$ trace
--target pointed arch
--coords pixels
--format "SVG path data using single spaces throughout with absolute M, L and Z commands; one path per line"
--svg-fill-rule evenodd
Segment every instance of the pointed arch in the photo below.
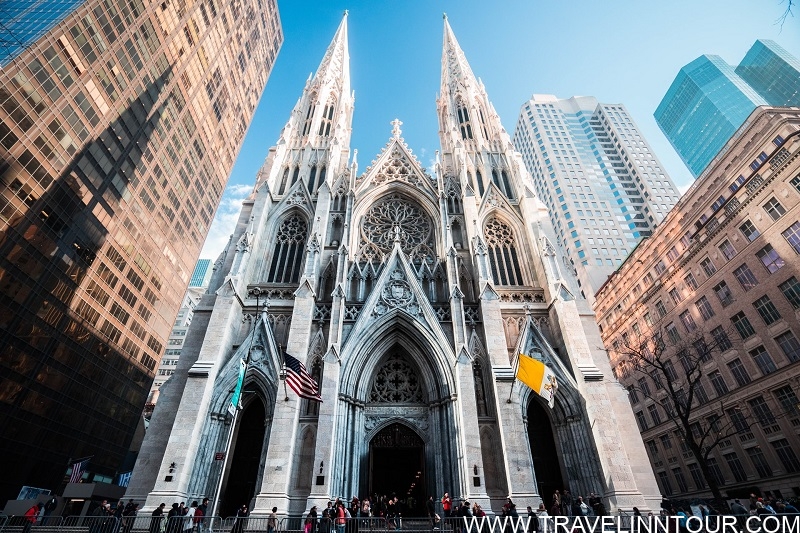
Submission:
M 485 189 L 483 178 L 483 176 L 480 169 L 476 169 L 476 179 L 478 187 L 479 196 L 483 196 Z
M 284 194 L 288 184 L 288 180 L 290 171 L 290 166 L 285 166 L 280 183 L 279 189 L 278 191 L 278 195 L 282 195 Z
M 329 137 L 331 133 L 333 122 L 335 106 L 336 106 L 336 100 L 332 97 L 324 107 L 318 131 L 318 135 L 324 137 Z
M 307 136 L 311 131 L 311 127 L 313 120 L 317 104 L 317 95 L 312 92 L 309 96 L 308 102 L 308 106 L 304 123 L 302 134 L 303 137 Z
M 484 236 L 487 246 L 491 271 L 494 283 L 500 285 L 524 285 L 516 238 L 513 229 L 497 216 L 492 215 L 487 220 L 484 226 Z
M 313 195 L 316 189 L 315 184 L 316 186 L 317 165 L 315 164 L 311 166 L 307 183 L 309 193 Z
M 456 113 L 462 138 L 465 140 L 471 140 L 474 138 L 470 118 L 468 107 L 459 96 L 456 100 Z
M 293 462 L 294 467 L 292 483 L 294 490 L 306 497 L 311 491 L 314 463 L 314 456 L 316 440 L 316 429 L 314 425 L 309 425 L 303 428 L 295 448 L 295 456 Z
M 300 212 L 293 210 L 288 213 L 279 224 L 275 238 L 267 281 L 269 283 L 298 283 L 305 250 L 305 245 L 308 235 L 308 223 Z

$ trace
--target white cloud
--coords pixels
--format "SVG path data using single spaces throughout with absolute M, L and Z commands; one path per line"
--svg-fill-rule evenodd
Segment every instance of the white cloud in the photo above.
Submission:
M 231 184 L 224 192 L 220 204 L 212 223 L 200 257 L 215 261 L 227 245 L 237 223 L 242 206 L 242 202 L 253 190 L 253 184 Z

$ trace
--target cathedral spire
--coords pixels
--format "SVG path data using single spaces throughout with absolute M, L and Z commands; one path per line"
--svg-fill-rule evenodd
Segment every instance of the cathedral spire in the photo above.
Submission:
M 334 81 L 341 81 L 341 91 L 349 94 L 350 88 L 350 78 L 349 57 L 348 34 L 347 20 L 349 12 L 345 11 L 339 26 L 333 39 L 326 52 L 312 81 L 312 85 Z
M 456 38 L 445 13 L 444 18 L 444 29 L 442 63 L 441 88 L 441 95 L 444 96 L 449 93 L 454 93 L 459 91 L 459 86 L 466 88 L 467 86 L 478 87 L 477 81 Z

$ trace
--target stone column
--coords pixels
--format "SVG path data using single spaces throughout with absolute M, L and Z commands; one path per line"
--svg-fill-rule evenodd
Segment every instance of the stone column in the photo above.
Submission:
M 241 324 L 242 309 L 232 281 L 228 280 L 220 287 L 198 358 L 190 370 L 168 442 L 164 452 L 153 489 L 148 495 L 143 508 L 147 509 L 154 508 L 162 502 L 185 501 L 192 472 L 192 463 L 196 460 L 206 416 L 213 394 L 216 378 L 224 362 Z
M 260 490 L 257 495 L 253 514 L 268 514 L 274 505 L 282 512 L 287 512 L 290 508 L 291 500 L 290 495 L 291 471 L 293 464 L 301 402 L 299 396 L 287 388 L 288 400 L 284 400 L 284 384 L 280 383 L 272 423 L 272 432 L 264 466 L 264 474 Z M 286 352 L 303 361 L 309 349 L 315 304 L 315 295 L 308 281 L 304 279 L 295 293 L 292 320 L 288 336 Z

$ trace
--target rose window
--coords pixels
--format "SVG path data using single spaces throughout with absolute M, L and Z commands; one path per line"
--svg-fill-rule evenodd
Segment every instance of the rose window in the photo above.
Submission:
M 401 250 L 414 259 L 432 259 L 433 226 L 429 217 L 420 207 L 395 195 L 380 201 L 369 209 L 362 219 L 361 230 L 363 242 L 374 244 L 383 254 L 388 254 L 393 248 L 395 239 L 399 238 Z
M 393 355 L 384 362 L 376 374 L 370 393 L 369 401 L 376 403 L 424 403 L 422 388 L 416 372 L 410 364 L 398 355 Z

